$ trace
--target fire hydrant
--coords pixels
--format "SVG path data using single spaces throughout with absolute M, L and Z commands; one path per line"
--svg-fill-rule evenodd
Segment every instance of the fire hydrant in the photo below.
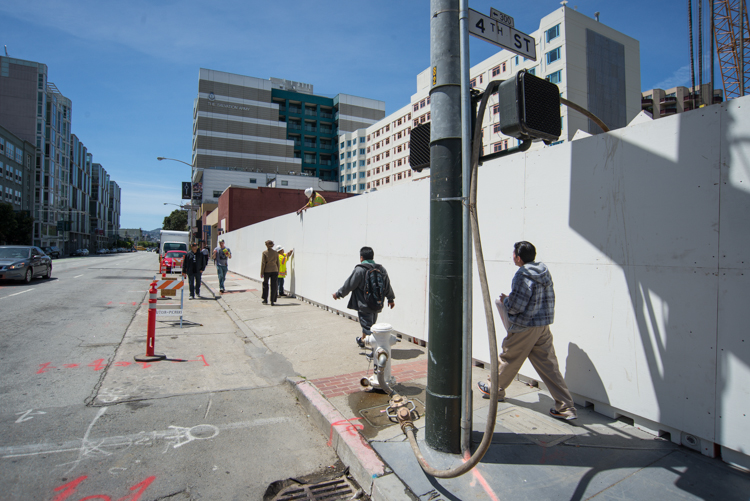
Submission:
M 380 389 L 388 393 L 392 392 L 390 388 L 395 383 L 395 379 L 391 375 L 391 346 L 401 341 L 398 337 L 392 334 L 392 328 L 391 324 L 379 323 L 372 326 L 370 335 L 366 336 L 364 340 L 366 347 L 372 349 L 372 358 L 375 365 L 375 373 L 368 378 L 364 377 L 360 380 L 360 384 L 364 387 L 370 387 Z

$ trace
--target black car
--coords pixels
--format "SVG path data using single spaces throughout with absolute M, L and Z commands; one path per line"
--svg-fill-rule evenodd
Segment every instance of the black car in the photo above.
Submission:
M 44 253 L 51 257 L 52 258 L 59 258 L 61 254 L 60 249 L 56 246 L 53 246 L 49 247 L 44 247 L 43 249 Z
M 52 265 L 51 258 L 43 252 L 40 248 L 33 246 L 0 246 L 0 280 L 4 279 L 11 280 L 22 280 L 28 284 L 35 277 L 40 276 L 49 279 L 52 273 Z

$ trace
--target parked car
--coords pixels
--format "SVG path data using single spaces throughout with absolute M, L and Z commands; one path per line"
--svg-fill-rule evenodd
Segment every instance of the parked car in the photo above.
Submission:
M 89 250 L 86 248 L 81 249 L 82 251 L 82 255 L 84 256 L 88 256 L 89 254 Z
M 74 251 L 69 255 L 73 256 L 87 256 L 89 253 L 88 249 L 82 248 L 84 249 L 78 249 Z
M 60 249 L 56 246 L 49 246 L 43 248 L 44 253 L 52 258 L 60 258 L 61 254 Z
M 15 280 L 21 280 L 28 283 L 35 277 L 40 276 L 49 279 L 52 273 L 52 262 L 50 257 L 38 247 L 32 246 L 0 246 L 0 279 Z
M 180 250 L 171 250 L 173 251 L 168 251 L 165 255 L 164 261 L 167 273 L 171 273 L 173 268 L 177 268 L 182 269 L 183 261 L 188 252 Z
M 108 254 L 109 252 L 109 250 L 105 248 L 103 248 L 96 251 L 97 254 Z

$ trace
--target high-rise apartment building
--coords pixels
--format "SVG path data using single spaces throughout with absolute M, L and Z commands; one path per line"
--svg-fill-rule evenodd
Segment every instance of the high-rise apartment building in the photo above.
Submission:
M 101 229 L 103 236 L 107 229 L 107 213 L 91 207 L 91 155 L 72 133 L 72 102 L 62 94 L 55 84 L 48 81 L 48 66 L 41 63 L 0 56 L 0 125 L 19 138 L 34 146 L 35 151 L 32 163 L 33 174 L 29 173 L 29 208 L 34 219 L 33 244 L 39 246 L 57 246 L 67 253 L 82 247 L 94 246 L 97 239 L 92 233 L 95 229 Z M 119 196 L 111 201 L 118 204 L 112 211 L 119 214 Z M 105 205 L 110 202 L 107 198 L 99 198 Z M 107 245 L 106 238 L 99 246 Z
M 360 193 L 365 191 L 366 187 L 366 173 L 367 169 L 366 158 L 367 158 L 366 129 L 360 129 L 356 131 L 339 135 L 339 169 L 340 173 L 339 182 L 339 191 L 347 193 Z
M 0 125 L 0 203 L 10 203 L 16 211 L 24 210 L 30 213 L 32 208 L 33 182 L 34 169 L 33 164 L 36 153 L 34 145 L 20 138 Z
M 199 74 L 199 91 L 194 103 L 192 165 L 201 169 L 221 168 L 252 172 L 310 175 L 325 181 L 337 181 L 339 177 L 337 135 L 369 126 L 385 116 L 385 104 L 381 101 L 341 94 L 331 98 L 313 94 L 313 85 L 274 78 L 262 79 L 201 68 Z
M 74 133 L 71 138 L 69 197 L 68 218 L 70 222 L 69 237 L 65 252 L 70 253 L 77 249 L 91 247 L 89 208 L 89 199 L 91 191 L 91 156 L 84 145 Z
M 111 180 L 109 182 L 109 194 L 107 208 L 107 233 L 110 242 L 119 237 L 120 217 L 121 195 L 121 189 L 115 181 Z
M 672 115 L 692 110 L 705 105 L 716 104 L 723 102 L 723 90 L 717 89 L 712 92 L 712 87 L 710 83 L 690 88 L 682 86 L 674 87 L 666 90 L 660 89 L 651 89 L 642 93 L 642 109 L 650 113 L 654 119 Z M 697 92 L 700 86 L 701 92 Z
M 541 19 L 538 29 L 531 33 L 536 42 L 537 61 L 528 60 L 503 49 L 470 69 L 471 87 L 484 90 L 490 81 L 511 79 L 522 69 L 558 85 L 561 96 L 591 111 L 612 129 L 623 127 L 641 111 L 639 42 L 601 23 L 567 7 L 561 7 Z M 410 103 L 367 129 L 367 160 L 366 189 L 379 189 L 430 175 L 428 168 L 418 174 L 411 171 L 408 163 L 410 129 L 431 120 L 429 91 L 432 82 L 429 68 L 417 76 L 417 91 L 411 98 Z M 518 140 L 501 134 L 499 123 L 499 106 L 496 96 L 491 99 L 482 124 L 483 155 L 507 149 L 518 144 Z M 584 115 L 563 106 L 561 110 L 562 141 L 569 141 L 578 129 L 594 134 L 602 130 Z M 532 148 L 544 148 L 544 143 L 536 143 Z M 471 43 L 485 43 L 473 39 Z
M 109 227 L 108 220 L 108 211 L 110 180 L 110 176 L 100 163 L 91 163 L 91 191 L 89 199 L 89 211 L 91 234 L 91 246 L 98 250 L 105 247 L 109 247 L 109 238 L 112 234 L 106 234 Z

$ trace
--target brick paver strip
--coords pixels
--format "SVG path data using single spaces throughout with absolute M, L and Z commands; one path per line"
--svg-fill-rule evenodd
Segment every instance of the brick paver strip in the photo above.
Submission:
M 354 373 L 326 377 L 310 380 L 310 383 L 314 384 L 325 397 L 330 398 L 354 393 L 362 389 L 359 382 L 363 374 L 369 371 L 359 371 Z M 392 376 L 402 380 L 412 380 L 426 377 L 427 373 L 427 360 L 417 360 L 419 361 L 408 362 L 400 364 L 394 364 L 391 369 Z

